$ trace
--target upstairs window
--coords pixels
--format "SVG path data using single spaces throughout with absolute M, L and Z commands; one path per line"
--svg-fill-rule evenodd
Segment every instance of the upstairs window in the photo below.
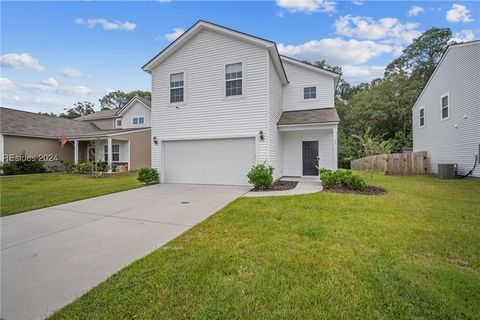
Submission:
M 119 145 L 116 145 L 112 144 L 112 162 L 118 162 L 119 160 L 119 152 L 120 154 L 119 148 L 120 150 Z M 108 145 L 104 145 L 104 161 L 108 162 Z
M 420 128 L 424 127 L 425 125 L 425 111 L 424 107 L 423 107 L 419 109 L 419 124 Z
M 116 119 L 116 126 L 117 128 L 121 128 L 122 126 L 122 119 Z
M 170 75 L 170 103 L 174 103 L 183 102 L 184 100 L 184 74 L 182 71 L 181 73 L 177 73 L 173 74 Z
M 226 94 L 227 98 L 229 96 L 242 95 L 242 81 L 243 77 L 242 72 L 242 63 L 235 63 L 233 64 L 227 64 L 225 67 Z
M 441 118 L 444 119 L 445 119 L 449 117 L 449 96 L 448 94 L 441 97 Z
M 305 100 L 310 99 L 316 99 L 316 87 L 314 86 L 312 87 L 305 87 L 304 90 L 304 98 Z
M 140 125 L 144 124 L 144 118 L 143 116 L 141 117 L 133 117 L 132 122 L 133 120 L 133 125 Z

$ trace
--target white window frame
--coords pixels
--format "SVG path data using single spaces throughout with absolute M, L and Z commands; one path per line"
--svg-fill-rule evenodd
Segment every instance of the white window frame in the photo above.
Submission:
M 132 125 L 137 126 L 141 126 L 145 124 L 145 117 L 143 116 L 133 116 L 132 119 Z M 143 118 L 143 123 L 140 123 L 140 118 Z M 135 119 L 137 119 L 137 123 L 135 125 Z
M 112 163 L 115 162 L 120 162 L 120 144 L 112 144 Z M 106 143 L 104 146 L 104 162 L 108 162 L 108 146 Z M 113 158 L 114 154 L 117 155 L 118 153 L 118 160 L 114 161 Z M 118 152 L 113 152 L 114 146 L 118 146 Z
M 418 121 L 419 128 L 423 128 L 425 127 L 426 119 L 425 106 L 423 106 L 419 108 L 419 123 Z M 421 123 L 422 116 L 421 115 L 421 110 L 423 110 L 423 126 Z
M 317 101 L 318 99 L 318 86 L 314 85 L 306 85 L 302 87 L 301 93 L 302 97 L 302 100 L 308 102 L 313 101 Z M 310 88 L 313 87 L 315 88 L 315 98 L 305 99 L 304 92 L 304 91 L 306 88 Z
M 187 74 L 186 70 L 177 70 L 179 71 L 172 72 L 168 74 L 168 81 L 167 79 L 168 87 L 168 93 L 169 91 L 168 98 L 168 104 L 178 106 L 184 104 L 186 101 L 186 88 Z M 171 75 L 177 74 L 179 73 L 183 73 L 183 87 L 176 87 L 173 89 L 182 88 L 183 88 L 183 101 L 175 102 L 171 102 L 171 90 L 170 83 Z
M 123 126 L 123 119 L 121 118 L 116 118 L 115 120 L 115 124 L 116 128 L 122 128 Z M 120 123 L 122 124 L 118 125 L 118 121 L 122 122 Z
M 222 66 L 222 77 L 223 95 L 224 99 L 233 99 L 244 98 L 246 95 L 246 64 L 245 60 L 231 60 L 229 61 L 225 61 Z M 237 63 L 241 63 L 242 67 L 242 94 L 240 95 L 227 96 L 226 93 L 226 86 L 227 80 L 225 79 L 226 71 L 226 66 L 228 65 L 235 64 Z
M 300 102 L 303 103 L 314 102 L 318 101 L 319 91 L 319 86 L 316 84 L 309 83 L 311 84 L 306 83 L 308 84 L 302 84 L 300 87 Z M 315 87 L 316 89 L 316 98 L 310 99 L 304 99 L 304 88 L 308 88 L 306 87 Z
M 440 96 L 440 117 L 441 121 L 447 120 L 450 118 L 451 108 L 450 109 L 451 102 L 449 94 L 449 92 L 447 92 Z M 442 101 L 444 97 L 448 97 L 448 106 L 447 104 L 448 116 L 444 118 L 443 117 L 443 108 Z

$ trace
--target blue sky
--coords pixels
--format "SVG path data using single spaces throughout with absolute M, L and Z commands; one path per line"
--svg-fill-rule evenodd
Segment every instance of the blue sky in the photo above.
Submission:
M 384 67 L 414 38 L 431 27 L 450 27 L 456 39 L 466 41 L 480 38 L 480 3 L 455 1 L 365 1 L 285 0 L 249 2 L 216 1 L 210 2 L 164 1 L 125 2 L 101 1 L 70 2 L 66 1 L 40 2 L 1 1 L 1 105 L 30 111 L 61 112 L 75 102 L 86 100 L 98 103 L 98 99 L 110 90 L 150 90 L 150 77 L 140 67 L 166 46 L 179 34 L 200 19 L 206 20 L 274 41 L 282 53 L 301 59 L 317 60 L 326 59 L 328 63 L 343 66 L 345 80 L 355 83 L 371 80 L 382 75 Z

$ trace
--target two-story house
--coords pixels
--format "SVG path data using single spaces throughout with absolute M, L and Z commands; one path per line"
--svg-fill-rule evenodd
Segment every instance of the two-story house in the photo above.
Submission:
M 146 64 L 142 69 L 152 75 L 152 96 L 151 119 L 152 141 L 152 166 L 160 170 L 161 182 L 247 185 L 247 174 L 253 164 L 265 163 L 273 167 L 275 179 L 285 176 L 318 176 L 318 167 L 337 169 L 337 129 L 339 118 L 334 107 L 334 92 L 340 75 L 335 73 L 279 54 L 275 42 L 260 38 L 204 21 L 199 21 Z
M 429 162 L 429 168 L 432 173 L 438 173 L 438 164 L 445 163 L 458 164 L 458 174 L 465 175 L 473 169 L 471 176 L 480 177 L 480 161 L 479 157 L 480 149 L 480 40 L 449 46 L 417 100 L 412 110 L 413 120 L 413 151 L 427 151 Z

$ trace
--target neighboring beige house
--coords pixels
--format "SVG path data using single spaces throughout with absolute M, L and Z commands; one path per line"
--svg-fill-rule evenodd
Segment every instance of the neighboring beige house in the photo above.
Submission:
M 75 163 L 89 161 L 105 161 L 109 163 L 114 172 L 119 165 L 125 166 L 130 170 L 138 170 L 143 167 L 150 167 L 151 161 L 151 155 L 150 110 L 149 101 L 135 96 L 126 106 L 120 109 L 103 111 L 73 120 L 48 116 L 7 108 L 0 108 L 1 125 L 0 130 L 0 153 L 1 159 L 7 162 L 22 154 L 39 157 L 47 166 L 59 164 L 61 160 Z M 60 141 L 63 135 L 70 141 L 62 149 Z

